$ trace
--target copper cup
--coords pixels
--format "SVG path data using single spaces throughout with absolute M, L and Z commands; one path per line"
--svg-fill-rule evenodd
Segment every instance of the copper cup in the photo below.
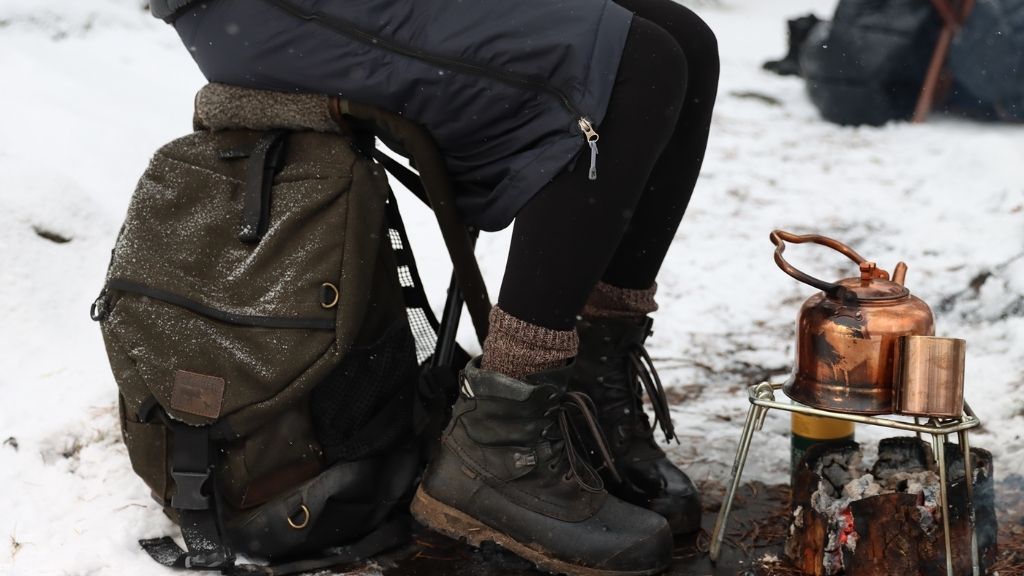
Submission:
M 924 336 L 900 336 L 897 343 L 894 366 L 895 376 L 896 409 L 898 413 L 917 416 L 958 418 L 963 414 L 963 392 L 966 342 L 961 339 Z

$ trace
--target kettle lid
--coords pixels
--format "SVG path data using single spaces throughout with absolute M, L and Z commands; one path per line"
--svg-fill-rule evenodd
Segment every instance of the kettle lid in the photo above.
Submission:
M 911 293 L 902 283 L 906 270 L 906 265 L 902 262 L 897 265 L 894 275 L 894 279 L 890 280 L 887 271 L 878 268 L 874 262 L 866 261 L 859 263 L 860 276 L 841 280 L 835 283 L 845 289 L 837 292 L 845 292 L 847 299 L 851 293 L 859 301 L 880 301 L 901 299 L 906 297 Z

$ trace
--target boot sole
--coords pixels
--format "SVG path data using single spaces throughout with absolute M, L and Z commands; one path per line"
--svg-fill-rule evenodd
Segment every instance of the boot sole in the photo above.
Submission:
M 492 542 L 533 563 L 540 569 L 555 574 L 565 574 L 571 576 L 649 576 L 661 573 L 669 567 L 667 565 L 653 569 L 638 571 L 625 571 L 607 570 L 577 565 L 548 556 L 544 551 L 534 549 L 487 525 L 459 510 L 435 499 L 424 492 L 422 486 L 418 488 L 410 507 L 411 513 L 418 522 L 452 539 L 465 542 L 477 548 L 484 542 Z

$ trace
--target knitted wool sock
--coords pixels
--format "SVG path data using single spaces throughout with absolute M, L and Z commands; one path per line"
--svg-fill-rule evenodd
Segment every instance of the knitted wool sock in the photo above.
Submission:
M 494 305 L 489 316 L 489 332 L 483 346 L 482 369 L 495 371 L 517 379 L 530 374 L 565 365 L 567 361 L 576 356 L 578 345 L 578 336 L 575 330 L 555 330 L 522 321 Z
M 654 298 L 657 287 L 656 283 L 646 289 L 631 289 L 617 287 L 600 281 L 592 291 L 583 309 L 582 316 L 596 318 L 634 318 L 643 317 L 657 310 L 658 306 Z

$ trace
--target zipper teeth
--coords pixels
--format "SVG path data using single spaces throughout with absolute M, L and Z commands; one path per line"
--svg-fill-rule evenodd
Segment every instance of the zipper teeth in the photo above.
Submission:
M 317 22 L 370 46 L 379 46 L 399 54 L 431 63 L 444 68 L 493 78 L 508 83 L 517 84 L 546 92 L 558 98 L 566 109 L 579 118 L 586 118 L 562 90 L 543 81 L 487 67 L 463 60 L 439 56 L 417 50 L 389 40 L 375 36 L 359 28 L 345 20 L 318 12 L 308 13 L 286 0 L 267 0 L 272 4 L 300 19 Z
M 239 314 L 216 309 L 181 295 L 130 281 L 119 279 L 112 279 L 107 288 L 141 295 L 183 308 L 204 316 L 228 323 L 242 326 L 272 328 L 334 330 L 334 321 L 329 319 L 298 317 L 280 317 Z

